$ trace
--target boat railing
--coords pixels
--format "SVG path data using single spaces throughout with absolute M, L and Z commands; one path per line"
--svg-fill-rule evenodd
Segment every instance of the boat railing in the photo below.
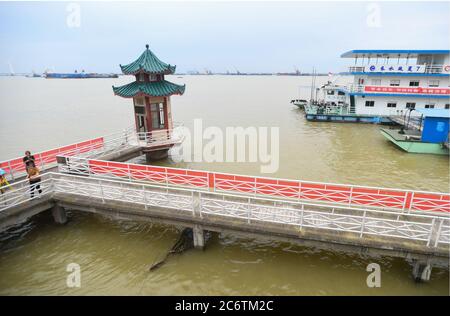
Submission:
M 348 115 L 349 113 L 349 106 L 347 103 L 341 104 L 336 104 L 336 105 L 328 103 L 315 103 L 317 104 L 313 104 L 305 105 L 305 110 L 306 114 L 312 114 L 317 115 L 315 114 L 338 115 Z
M 365 72 L 365 67 L 363 66 L 350 66 L 349 68 L 349 72 Z
M 446 72 L 444 68 L 449 66 L 443 65 L 425 65 L 425 68 L 420 68 L 423 69 L 423 73 L 448 73 L 448 69 Z M 351 73 L 378 72 L 376 71 L 366 71 L 366 66 L 351 66 L 347 68 L 349 72 Z M 424 66 L 422 65 L 406 65 L 408 64 L 403 65 L 399 64 L 400 65 L 395 65 L 397 67 L 402 66 L 406 69 L 407 67 L 414 66 Z M 386 63 L 385 67 L 390 67 L 394 65 L 388 65 Z M 419 73 L 422 71 L 413 71 Z M 396 72 L 397 71 L 392 71 L 392 72 Z
M 345 90 L 349 92 L 357 93 L 361 93 L 364 92 L 364 86 L 362 85 L 349 84 L 345 86 Z

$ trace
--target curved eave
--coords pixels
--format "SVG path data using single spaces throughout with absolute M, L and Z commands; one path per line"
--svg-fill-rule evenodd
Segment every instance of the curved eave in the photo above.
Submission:
M 149 74 L 162 74 L 167 75 L 174 74 L 176 69 L 176 66 L 170 66 L 164 69 L 152 71 L 146 70 L 145 67 L 140 67 L 137 69 L 132 69 L 130 70 L 126 69 L 131 67 L 129 67 L 120 65 L 122 73 L 126 75 L 136 75 L 140 73 Z
M 142 96 L 155 97 L 165 97 L 173 95 L 180 95 L 184 94 L 185 89 L 185 85 L 178 85 L 171 83 L 167 81 L 164 81 L 164 84 L 170 86 L 165 88 L 159 87 L 151 87 L 151 83 L 145 83 L 149 85 L 146 88 L 144 84 L 136 84 L 136 82 L 131 83 L 123 86 L 117 87 L 112 86 L 114 94 L 126 98 L 130 98 Z M 153 88 L 155 91 L 151 91 Z

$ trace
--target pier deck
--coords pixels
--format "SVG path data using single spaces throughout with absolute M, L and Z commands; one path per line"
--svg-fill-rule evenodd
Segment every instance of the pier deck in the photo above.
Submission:
M 27 180 L 16 181 L 1 195 L 0 208 L 0 229 L 6 229 L 38 213 L 51 209 L 56 222 L 62 223 L 66 222 L 66 210 L 86 211 L 122 219 L 155 221 L 194 228 L 194 242 L 198 248 L 204 246 L 204 230 L 282 240 L 325 249 L 352 252 L 367 255 L 385 255 L 404 258 L 414 262 L 415 278 L 428 280 L 432 265 L 448 267 L 450 239 L 450 195 L 446 193 L 427 192 L 311 182 L 283 179 L 266 178 L 173 168 L 140 165 L 94 159 L 98 154 L 97 149 L 78 155 L 56 155 L 54 164 L 58 165 L 58 172 L 52 171 L 43 174 L 41 185 L 43 192 L 41 196 L 30 197 L 30 186 Z M 117 144 L 117 150 L 102 151 L 102 155 L 108 159 L 116 159 L 137 150 L 133 142 Z

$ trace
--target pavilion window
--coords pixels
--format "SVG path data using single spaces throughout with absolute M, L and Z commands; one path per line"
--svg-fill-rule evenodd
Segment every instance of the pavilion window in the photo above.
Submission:
M 152 128 L 159 129 L 163 129 L 165 124 L 164 119 L 164 110 L 163 103 L 153 103 L 155 104 L 151 104 L 151 112 L 152 124 Z
M 145 78 L 144 73 L 140 73 L 139 76 L 139 80 L 140 82 L 144 82 L 145 80 Z
M 135 102 L 135 106 L 144 106 L 144 99 L 141 97 L 137 98 L 134 98 Z
M 149 75 L 150 82 L 151 81 L 154 82 L 152 81 L 157 81 L 157 75 L 156 74 L 153 74 Z

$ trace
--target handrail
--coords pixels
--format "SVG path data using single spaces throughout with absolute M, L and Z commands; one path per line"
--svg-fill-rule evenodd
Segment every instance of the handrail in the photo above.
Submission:
M 173 144 L 180 143 L 183 139 L 183 137 L 174 133 L 174 129 L 168 130 L 160 130 L 144 133 L 136 133 L 133 128 L 127 128 L 121 132 L 117 132 L 96 138 L 83 141 L 33 154 L 36 160 L 35 162 L 38 168 L 42 171 L 56 166 L 56 155 L 67 156 L 94 157 L 124 146 L 144 146 L 162 144 Z M 23 157 L 17 157 L 12 159 L 0 162 L 0 168 L 4 169 L 8 178 L 13 181 L 26 174 L 25 166 L 23 162 Z
M 375 235 L 385 237 L 401 238 L 421 242 L 426 242 L 427 247 L 436 247 L 440 244 L 449 244 L 450 218 L 444 218 L 430 214 L 403 214 L 399 216 L 386 211 L 346 206 L 337 206 L 295 201 L 289 201 L 280 207 L 280 200 L 268 198 L 254 197 L 246 198 L 239 195 L 221 192 L 207 192 L 193 188 L 169 188 L 165 186 L 74 175 L 49 172 L 44 175 L 41 184 L 43 188 L 43 195 L 55 197 L 55 193 L 73 194 L 91 199 L 98 199 L 104 202 L 108 200 L 124 201 L 144 205 L 146 210 L 148 205 L 188 211 L 193 217 L 218 216 L 225 218 L 243 219 L 249 224 L 260 222 L 269 222 L 278 224 L 329 230 L 355 233 L 361 238 L 365 235 Z M 30 197 L 30 188 L 25 181 L 20 181 L 11 185 L 12 189 L 1 195 L 0 211 L 25 203 L 40 197 Z M 196 197 L 200 200 L 200 207 L 195 201 Z
M 440 65 L 436 64 L 430 65 L 413 65 L 401 64 L 397 65 L 385 64 L 383 65 L 387 67 L 394 66 L 402 66 L 406 67 L 411 66 L 425 66 L 424 69 L 424 74 L 435 73 L 439 73 L 439 74 L 444 72 L 443 69 L 445 65 Z M 365 72 L 366 67 L 367 66 L 364 65 L 360 66 L 348 66 L 348 71 L 351 72 Z M 422 73 L 420 72 L 412 72 L 415 73 Z M 384 66 L 381 64 L 379 64 L 379 66 Z M 397 73 L 394 71 L 392 71 L 392 73 Z M 371 73 L 368 70 L 367 73 Z M 402 73 L 400 70 L 398 73 Z
M 404 212 L 435 212 L 443 214 L 450 214 L 450 194 L 446 193 L 396 189 L 343 184 L 325 183 L 298 180 L 261 177 L 195 170 L 133 164 L 72 157 L 62 157 L 64 162 L 59 164 L 59 172 L 105 177 L 116 179 L 125 179 L 129 181 L 141 181 L 181 187 L 199 188 L 215 192 L 234 192 L 249 196 L 272 196 L 288 200 L 309 201 L 316 201 L 338 205 L 363 206 L 381 209 L 389 209 Z

